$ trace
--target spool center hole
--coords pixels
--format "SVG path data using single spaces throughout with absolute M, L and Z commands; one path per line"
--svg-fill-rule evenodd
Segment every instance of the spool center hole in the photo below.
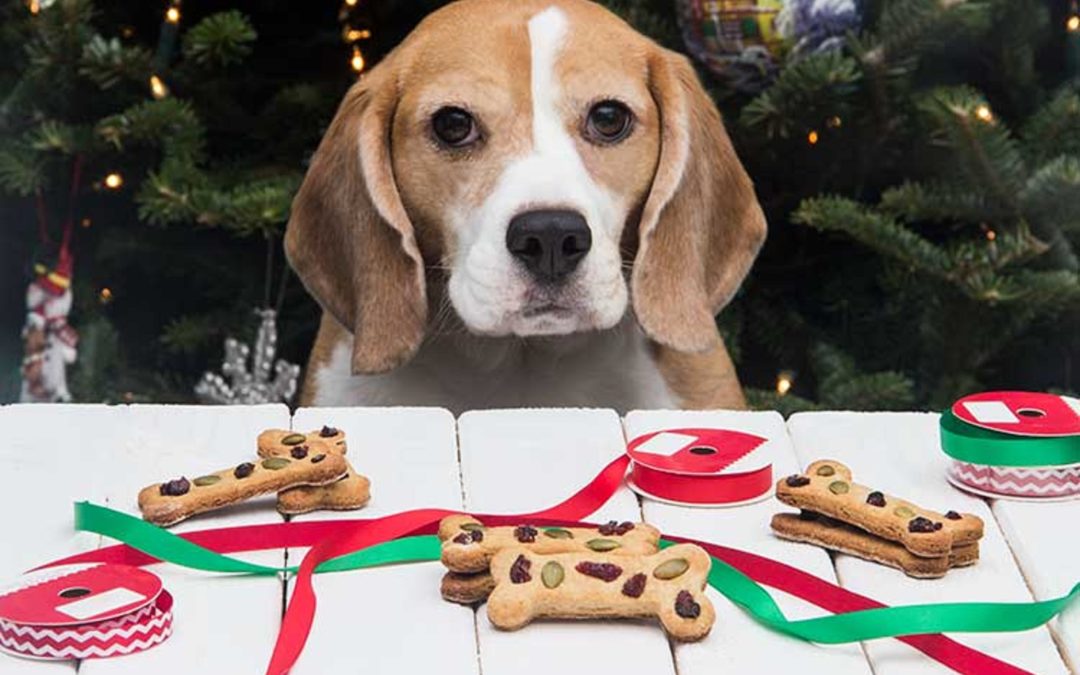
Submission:
M 1028 408 L 1018 409 L 1017 414 L 1023 417 L 1030 418 L 1040 418 L 1046 416 L 1046 412 L 1038 409 Z
M 91 593 L 91 589 L 77 587 L 63 590 L 59 594 L 59 596 L 68 599 L 83 597 Z
M 701 446 L 693 447 L 688 451 L 692 454 L 705 456 L 706 455 L 712 455 L 717 453 L 716 449 L 709 447 Z

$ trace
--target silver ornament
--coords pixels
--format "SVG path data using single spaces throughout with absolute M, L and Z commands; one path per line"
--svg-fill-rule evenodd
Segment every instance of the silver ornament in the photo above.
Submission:
M 290 401 L 296 392 L 300 370 L 300 366 L 281 360 L 275 360 L 277 335 L 276 312 L 270 308 L 254 311 L 261 321 L 255 341 L 254 354 L 249 346 L 231 337 L 225 340 L 225 354 L 221 369 L 223 376 L 216 373 L 206 372 L 195 388 L 196 396 L 204 403 L 235 405 L 249 405 Z M 249 355 L 251 359 L 250 371 L 248 365 Z

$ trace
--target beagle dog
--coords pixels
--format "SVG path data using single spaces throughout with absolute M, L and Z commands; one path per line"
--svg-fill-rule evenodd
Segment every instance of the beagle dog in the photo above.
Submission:
M 585 0 L 459 0 L 430 15 L 389 55 L 349 90 L 317 150 L 293 205 L 285 239 L 288 260 L 325 312 L 307 370 L 303 405 L 435 405 L 458 412 L 475 408 L 534 406 L 600 406 L 618 409 L 744 407 L 742 392 L 714 320 L 736 291 L 765 239 L 766 221 L 717 111 L 685 57 L 659 47 L 602 7 Z

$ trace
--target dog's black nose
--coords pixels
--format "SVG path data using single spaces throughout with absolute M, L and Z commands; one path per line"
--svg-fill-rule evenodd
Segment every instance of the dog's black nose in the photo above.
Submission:
M 591 233 L 583 216 L 575 211 L 565 210 L 535 210 L 519 214 L 511 220 L 507 232 L 506 245 L 511 254 L 521 261 L 534 276 L 543 281 L 552 282 L 561 281 L 574 270 L 591 248 Z

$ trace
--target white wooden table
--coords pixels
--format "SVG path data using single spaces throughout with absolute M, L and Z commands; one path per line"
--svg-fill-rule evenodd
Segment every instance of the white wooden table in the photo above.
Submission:
M 421 506 L 488 512 L 522 512 L 547 507 L 568 496 L 623 450 L 626 438 L 661 428 L 719 426 L 767 436 L 778 478 L 825 456 L 851 465 L 856 479 L 942 510 L 952 508 L 979 513 L 988 523 L 979 564 L 937 580 L 915 581 L 891 569 L 772 537 L 767 524 L 773 512 L 788 509 L 772 499 L 736 509 L 689 509 L 640 500 L 624 487 L 592 520 L 644 518 L 669 534 L 695 537 L 769 556 L 889 604 L 953 601 L 1029 601 L 1062 595 L 1080 578 L 1080 501 L 1042 505 L 984 501 L 957 491 L 945 481 L 935 414 L 802 413 L 787 420 L 768 412 L 634 412 L 624 418 L 609 410 L 523 410 L 470 412 L 458 418 L 438 409 L 300 409 L 292 418 L 285 407 L 87 406 L 0 406 L 0 543 L 0 580 L 10 579 L 34 564 L 111 543 L 71 530 L 72 501 L 87 499 L 135 514 L 137 489 L 160 479 L 238 464 L 253 455 L 256 434 L 268 426 L 308 430 L 327 423 L 347 431 L 351 462 L 372 480 L 373 499 L 367 509 L 349 514 L 311 514 L 305 518 L 372 517 Z M 563 674 L 678 675 L 787 672 L 866 675 L 949 672 L 895 639 L 840 646 L 816 646 L 770 632 L 710 589 L 719 617 L 711 636 L 696 645 L 671 645 L 657 626 L 644 623 L 537 623 L 515 634 L 492 630 L 484 613 L 443 602 L 437 590 L 442 571 L 437 562 L 323 575 L 315 579 L 320 606 L 306 650 L 294 672 L 316 674 L 386 674 L 537 675 Z M 79 673 L 83 675 L 200 673 L 263 673 L 291 587 L 287 581 L 270 577 L 225 577 L 155 566 L 176 598 L 174 636 L 165 644 L 144 654 L 79 664 L 30 662 L 0 655 L 0 675 Z M 1047 627 L 1017 634 L 953 635 L 954 639 L 1038 674 L 1080 672 L 1080 608 L 1074 608 Z M 176 531 L 281 521 L 270 498 L 184 523 Z M 789 618 L 818 616 L 822 610 L 780 592 L 772 593 Z M 305 551 L 289 549 L 240 555 L 271 566 L 297 562 Z

